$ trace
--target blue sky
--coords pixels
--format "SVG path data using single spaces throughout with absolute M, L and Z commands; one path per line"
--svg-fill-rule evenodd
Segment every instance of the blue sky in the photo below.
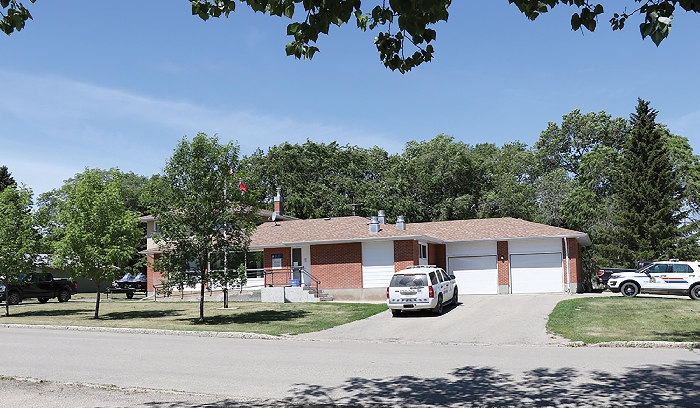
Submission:
M 384 69 L 372 42 L 375 32 L 362 33 L 351 25 L 331 28 L 331 35 L 318 40 L 320 51 L 312 61 L 298 61 L 284 54 L 287 20 L 255 14 L 241 5 L 231 17 L 204 21 L 191 15 L 189 1 L 158 0 L 109 2 L 81 0 L 62 2 L 40 0 L 29 5 L 34 18 L 22 32 L 0 37 L 0 165 L 7 165 L 16 180 L 32 188 L 36 194 L 60 187 L 64 180 L 88 167 L 115 168 L 149 176 L 160 171 L 178 141 L 201 131 L 240 143 L 242 155 L 280 143 L 331 142 L 369 147 L 376 145 L 392 153 L 400 152 L 408 140 L 428 140 L 441 132 L 469 144 L 521 141 L 532 146 L 549 122 L 560 122 L 562 115 L 579 108 L 582 112 L 601 111 L 628 118 L 640 96 L 659 111 L 658 121 L 667 124 L 672 132 L 688 138 L 696 154 L 700 151 L 700 87 L 699 15 L 680 13 L 675 17 L 671 34 L 658 49 L 649 39 L 642 42 L 635 19 L 621 32 L 612 32 L 604 18 L 595 33 L 572 32 L 568 26 L 572 10 L 565 7 L 530 22 L 505 0 L 453 3 L 449 22 L 437 25 L 436 59 L 404 75 Z

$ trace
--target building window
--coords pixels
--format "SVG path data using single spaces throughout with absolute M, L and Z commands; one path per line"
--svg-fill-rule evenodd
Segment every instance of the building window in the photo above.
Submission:
M 428 255 L 427 254 L 427 245 L 421 244 L 419 244 L 420 251 L 419 252 L 419 258 L 422 259 L 427 259 Z

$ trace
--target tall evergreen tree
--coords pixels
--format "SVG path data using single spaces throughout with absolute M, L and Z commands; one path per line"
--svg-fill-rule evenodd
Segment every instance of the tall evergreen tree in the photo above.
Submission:
M 7 188 L 7 187 L 12 185 L 16 185 L 16 183 L 14 179 L 6 166 L 0 166 L 0 192 L 1 192 Z
M 683 191 L 678 173 L 674 170 L 664 138 L 663 128 L 656 123 L 657 111 L 649 106 L 649 102 L 639 99 L 636 111 L 630 118 L 632 129 L 622 152 L 621 171 L 617 186 L 619 207 L 616 218 L 619 229 L 622 261 L 627 264 L 633 264 L 637 261 L 666 259 L 672 256 L 674 246 L 680 237 L 679 223 L 684 216 L 681 212 Z

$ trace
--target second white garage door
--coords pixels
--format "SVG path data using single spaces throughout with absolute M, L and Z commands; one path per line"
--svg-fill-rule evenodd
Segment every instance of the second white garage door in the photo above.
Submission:
M 511 255 L 510 259 L 511 279 L 511 293 L 558 293 L 564 291 L 562 261 L 562 253 L 546 253 L 544 254 L 533 254 Z
M 458 288 L 461 294 L 498 294 L 498 278 L 496 256 L 492 256 L 452 257 L 448 261 L 448 272 L 455 275 Z

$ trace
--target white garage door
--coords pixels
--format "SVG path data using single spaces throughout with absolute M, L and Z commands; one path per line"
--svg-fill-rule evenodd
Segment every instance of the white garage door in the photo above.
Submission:
M 498 294 L 498 277 L 496 255 L 488 256 L 458 257 L 448 258 L 448 272 L 455 275 L 460 294 Z
M 511 255 L 510 259 L 511 277 L 511 289 L 512 293 L 558 293 L 564 291 L 562 257 L 562 253 L 548 253 L 546 254 L 533 254 Z
M 394 247 L 393 241 L 382 241 L 378 242 L 370 242 L 362 243 L 362 266 L 363 288 L 370 288 L 387 287 L 394 272 Z

